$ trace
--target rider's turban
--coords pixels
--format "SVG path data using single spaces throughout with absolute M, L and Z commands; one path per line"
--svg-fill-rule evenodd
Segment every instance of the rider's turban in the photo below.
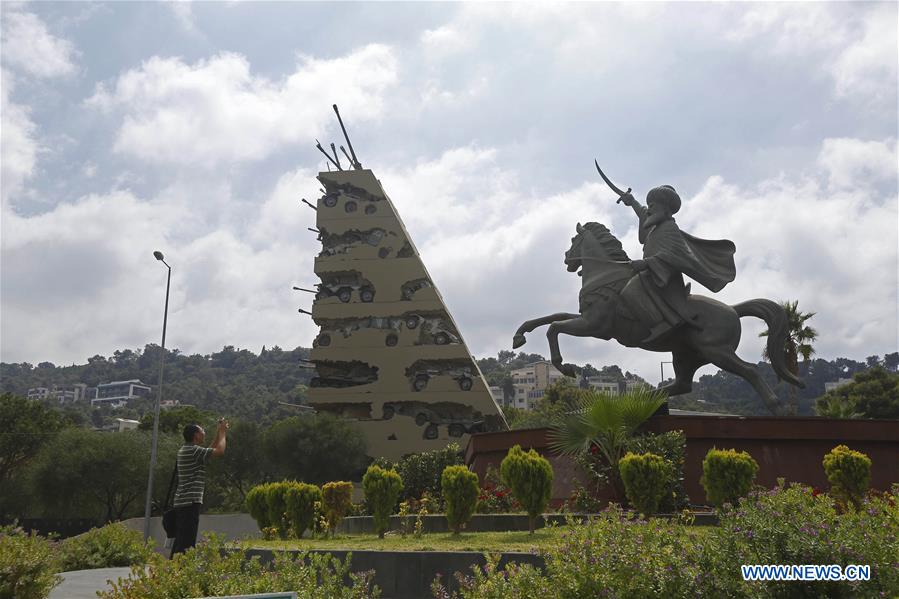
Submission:
M 681 206 L 681 200 L 679 196 L 672 186 L 668 185 L 664 185 L 653 188 L 647 195 L 647 202 L 651 201 L 656 202 L 661 202 L 667 205 L 671 214 L 677 213 Z

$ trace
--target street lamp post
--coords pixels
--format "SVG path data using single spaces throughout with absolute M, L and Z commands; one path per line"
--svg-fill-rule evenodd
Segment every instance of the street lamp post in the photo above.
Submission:
M 673 366 L 673 362 L 665 361 L 661 361 L 660 364 L 660 385 L 664 382 L 665 378 L 664 377 L 664 365 L 667 364 L 672 364 Z
M 150 463 L 145 507 L 144 540 L 148 539 L 150 534 L 151 507 L 153 490 L 154 474 L 157 458 L 158 434 L 158 426 L 163 387 L 163 374 L 165 354 L 165 344 L 171 273 L 171 267 L 165 262 L 163 254 L 155 250 L 153 254 L 157 260 L 162 262 L 168 268 L 162 336 L 161 351 L 157 399 L 154 408 L 153 428 Z

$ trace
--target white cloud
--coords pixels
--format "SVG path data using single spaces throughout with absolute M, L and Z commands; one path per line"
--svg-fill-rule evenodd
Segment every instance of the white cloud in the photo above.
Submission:
M 75 53 L 72 44 L 68 41 L 50 34 L 44 22 L 35 14 L 14 10 L 4 11 L 2 31 L 3 53 L 3 65 L 19 70 L 35 77 L 48 78 L 68 75 L 76 71 L 73 59 Z
M 819 165 L 827 171 L 830 187 L 846 190 L 852 186 L 868 187 L 871 183 L 890 182 L 895 190 L 899 166 L 896 139 L 890 139 L 882 141 L 870 141 L 848 138 L 829 138 L 824 141 L 818 159 Z
M 31 120 L 28 107 L 13 103 L 9 97 L 15 85 L 11 74 L 2 68 L 0 88 L 0 111 L 0 164 L 0 202 L 4 207 L 23 188 L 23 184 L 33 173 L 39 148 L 36 136 L 36 124 Z
M 177 58 L 154 57 L 119 77 L 112 90 L 100 85 L 88 104 L 104 110 L 120 110 L 123 119 L 114 145 L 117 151 L 151 162 L 186 164 L 211 167 L 222 162 L 257 160 L 267 157 L 285 145 L 322 135 L 333 119 L 331 104 L 334 98 L 360 122 L 380 116 L 384 91 L 396 81 L 397 62 L 392 49 L 382 45 L 369 45 L 340 58 L 329 60 L 301 57 L 296 71 L 279 82 L 253 74 L 246 58 L 237 54 L 221 54 L 191 65 Z

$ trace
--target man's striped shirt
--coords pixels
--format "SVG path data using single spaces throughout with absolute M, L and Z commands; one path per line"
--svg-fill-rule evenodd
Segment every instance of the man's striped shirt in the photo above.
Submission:
M 173 507 L 187 506 L 195 503 L 202 503 L 205 485 L 205 466 L 212 454 L 213 449 L 190 444 L 182 446 L 179 450 L 177 456 L 178 485 L 174 496 Z

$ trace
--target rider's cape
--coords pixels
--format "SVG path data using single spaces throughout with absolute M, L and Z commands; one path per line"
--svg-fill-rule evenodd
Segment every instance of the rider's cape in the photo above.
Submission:
M 728 240 L 706 240 L 694 237 L 681 231 L 672 217 L 647 231 L 641 230 L 641 237 L 645 236 L 643 255 L 654 281 L 661 287 L 665 286 L 673 274 L 683 273 L 714 292 L 719 291 L 735 279 L 734 243 Z

